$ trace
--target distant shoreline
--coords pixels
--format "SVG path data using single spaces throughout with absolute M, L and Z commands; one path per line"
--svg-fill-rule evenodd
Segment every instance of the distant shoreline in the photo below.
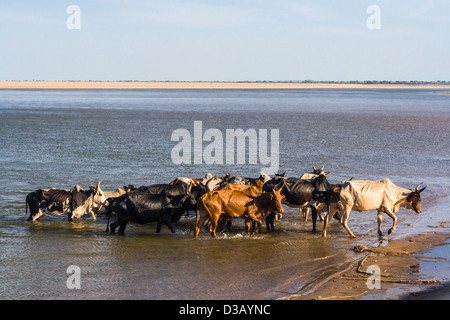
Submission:
M 386 84 L 378 83 L 374 84 L 356 83 L 330 83 L 320 82 L 316 83 L 292 82 L 197 82 L 164 82 L 152 81 L 146 82 L 142 81 L 0 81 L 0 89 L 450 89 L 450 85 L 442 84 Z

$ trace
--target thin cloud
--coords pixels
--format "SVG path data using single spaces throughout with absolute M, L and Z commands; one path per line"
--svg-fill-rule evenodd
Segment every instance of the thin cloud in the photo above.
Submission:
M 21 11 L 10 11 L 2 9 L 0 12 L 0 20 L 1 24 L 7 24 L 10 26 L 14 24 L 28 25 L 32 24 L 49 25 L 60 25 L 61 21 L 65 22 L 65 20 L 60 18 L 45 16 L 45 14 L 35 14 L 37 13 L 32 14 L 27 12 Z M 62 15 L 64 19 L 64 11 Z
M 261 25 L 269 23 L 270 19 L 262 14 L 258 8 L 242 8 L 231 6 L 200 4 L 191 4 L 179 3 L 173 4 L 158 2 L 149 4 L 143 9 L 136 11 L 129 11 L 124 13 L 124 16 L 135 22 L 165 26 L 188 27 L 221 27 L 244 26 Z

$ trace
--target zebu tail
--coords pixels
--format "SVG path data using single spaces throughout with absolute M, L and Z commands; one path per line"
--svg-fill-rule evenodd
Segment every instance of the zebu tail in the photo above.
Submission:
M 107 223 L 106 232 L 107 233 L 109 233 L 110 230 L 109 225 L 111 213 L 109 211 L 108 216 Z
M 30 193 L 26 196 L 26 213 L 24 214 L 28 215 L 28 209 L 31 196 L 34 195 L 34 192 Z M 30 214 L 31 212 L 31 206 L 30 208 Z
M 314 234 L 316 231 L 317 214 L 316 204 L 310 204 L 309 206 L 311 209 L 312 214 L 313 230 L 312 230 Z
M 196 221 L 194 233 L 194 238 L 197 238 L 198 234 L 200 230 L 198 227 L 199 223 L 199 203 L 197 203 L 196 210 Z
M 204 209 L 203 210 L 210 216 L 210 212 L 209 211 L 206 207 L 203 202 L 203 195 L 198 201 L 196 211 L 196 224 L 194 234 L 194 238 L 198 238 L 197 237 L 201 229 L 204 225 L 207 219 L 206 220 L 204 216 L 201 216 L 201 214 L 200 210 Z

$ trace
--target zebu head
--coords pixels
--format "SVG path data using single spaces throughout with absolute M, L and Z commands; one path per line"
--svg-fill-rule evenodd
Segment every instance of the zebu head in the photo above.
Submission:
M 214 190 L 221 185 L 224 181 L 222 178 L 218 178 L 209 173 L 205 176 L 205 177 L 201 183 L 202 185 L 206 187 L 207 191 L 211 191 Z
M 93 193 L 92 195 L 91 206 L 90 206 L 93 210 L 97 211 L 104 207 L 108 205 L 107 198 L 106 198 L 104 193 L 100 187 L 101 179 L 94 188 L 91 184 L 89 187 Z
M 313 164 L 313 174 L 319 175 L 324 174 L 322 175 L 327 175 L 331 172 L 324 172 L 324 164 L 321 168 L 317 169 Z
M 284 197 L 284 195 L 282 195 L 280 191 L 274 190 L 273 190 L 270 195 L 270 199 L 271 199 L 273 205 L 273 209 L 272 211 L 280 214 L 284 212 L 284 210 L 281 202 Z
M 419 190 L 419 188 L 422 184 L 421 182 L 415 189 L 415 190 L 410 193 L 407 197 L 407 202 L 416 213 L 421 213 L 421 198 L 420 193 L 424 191 L 427 187 L 428 186 L 426 186 Z
M 274 171 L 275 178 L 280 177 L 285 177 L 286 173 L 286 172 L 285 170 L 282 174 L 280 171 L 276 172 Z
M 197 201 L 201 196 L 209 191 L 206 186 L 205 186 L 202 184 L 197 184 L 199 185 L 194 185 L 191 189 L 189 193 L 189 194 L 193 196 L 195 201 Z
M 129 198 L 128 199 L 129 194 L 123 194 L 122 196 L 116 197 L 108 198 L 104 207 L 103 215 L 104 214 L 109 215 L 112 213 L 126 212 L 126 202 Z
M 91 214 L 95 221 L 95 213 L 99 211 L 103 207 L 107 205 L 107 200 L 105 195 L 101 189 L 100 186 L 101 181 L 99 181 L 96 187 L 90 186 L 91 191 L 83 191 L 80 187 L 76 186 L 70 191 L 72 195 L 71 204 L 73 217 L 78 218 L 86 214 Z
M 329 190 L 331 186 L 327 180 L 326 175 L 330 172 L 323 172 L 323 167 L 320 169 L 321 171 L 315 178 L 311 179 L 311 182 L 314 187 L 316 191 L 325 191 Z
M 263 190 L 265 192 L 272 192 L 270 191 L 276 190 L 281 191 L 283 194 L 286 190 L 287 192 L 286 182 L 286 178 L 284 177 L 274 177 L 276 178 L 272 178 L 264 183 Z
M 264 183 L 272 179 L 270 176 L 264 173 L 261 173 L 259 180 L 263 182 Z
M 227 172 L 226 172 L 225 176 L 221 178 L 223 181 L 223 182 L 227 182 L 231 179 L 231 175 Z
M 181 202 L 183 208 L 187 210 L 195 210 L 197 206 L 197 201 L 194 194 L 193 193 L 189 193 L 185 195 L 180 199 L 180 203 Z

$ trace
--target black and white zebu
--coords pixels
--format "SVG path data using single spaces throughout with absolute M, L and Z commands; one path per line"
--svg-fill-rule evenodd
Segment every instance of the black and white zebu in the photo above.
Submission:
M 100 180 L 95 188 L 90 184 L 90 190 L 84 190 L 80 187 L 78 185 L 69 190 L 57 189 L 39 189 L 29 193 L 26 198 L 26 214 L 28 214 L 28 207 L 30 210 L 30 215 L 27 221 L 35 221 L 47 214 L 56 215 L 68 214 L 68 220 L 73 222 L 73 218 L 80 218 L 84 215 L 91 214 L 94 220 L 96 220 L 95 213 L 99 211 L 106 203 L 106 198 L 100 187 Z

